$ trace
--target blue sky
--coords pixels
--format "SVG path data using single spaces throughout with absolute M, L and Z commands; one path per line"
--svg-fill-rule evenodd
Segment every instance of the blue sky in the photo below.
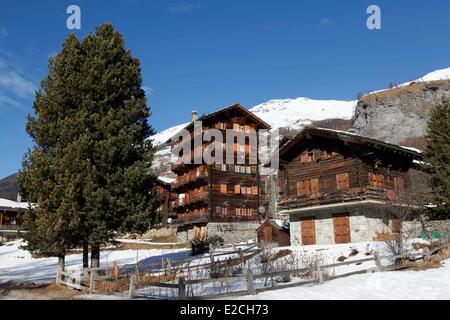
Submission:
M 80 38 L 103 22 L 110 21 L 124 35 L 127 45 L 141 61 L 144 83 L 149 93 L 149 103 L 153 113 L 150 122 L 155 129 L 159 130 L 188 121 L 192 108 L 204 113 L 238 102 L 248 107 L 276 98 L 293 98 L 301 96 L 319 99 L 355 99 L 358 92 L 366 92 L 387 87 L 390 81 L 401 82 L 414 79 L 433 70 L 450 66 L 450 2 L 445 0 L 413 1 L 317 0 L 313 1 L 283 0 L 102 0 L 77 1 L 51 0 L 44 1 L 2 0 L 0 20 L 0 178 L 17 171 L 20 167 L 23 155 L 32 144 L 25 131 L 25 115 L 31 112 L 34 93 L 41 79 L 46 75 L 48 58 L 57 52 L 69 31 L 66 27 L 66 8 L 71 4 L 80 5 L 82 13 L 82 30 L 75 32 Z M 382 11 L 382 30 L 371 31 L 366 28 L 366 9 L 371 4 L 378 4 Z

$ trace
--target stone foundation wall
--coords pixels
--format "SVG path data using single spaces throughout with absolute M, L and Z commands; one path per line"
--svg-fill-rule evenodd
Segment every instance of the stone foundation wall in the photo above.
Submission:
M 208 236 L 213 236 L 217 235 L 223 238 L 225 243 L 228 244 L 252 240 L 257 240 L 257 234 L 256 229 L 260 226 L 260 222 L 237 222 L 235 223 L 208 223 L 207 227 L 208 231 Z M 177 233 L 178 240 L 181 242 L 187 242 L 191 241 L 192 237 L 192 229 L 190 230 Z

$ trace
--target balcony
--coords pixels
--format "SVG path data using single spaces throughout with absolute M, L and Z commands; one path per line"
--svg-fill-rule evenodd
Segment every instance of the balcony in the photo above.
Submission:
M 178 177 L 176 182 L 173 185 L 173 190 L 182 192 L 185 190 L 199 187 L 199 186 L 203 185 L 207 182 L 208 174 L 208 167 L 204 165 L 181 176 Z
M 384 201 L 390 199 L 392 200 L 390 195 L 393 191 L 384 188 L 376 187 L 368 187 L 364 188 L 353 188 L 342 190 L 338 190 L 328 193 L 318 193 L 308 196 L 307 195 L 303 196 L 284 198 L 279 200 L 278 207 L 283 210 L 295 209 L 312 206 L 316 206 L 335 203 L 344 203 L 349 201 L 366 200 L 371 199 Z
M 199 212 L 192 212 L 188 213 L 178 214 L 176 219 L 173 223 L 173 224 L 178 225 L 183 225 L 195 223 L 207 223 L 209 220 L 209 213 L 206 211 L 203 211 Z

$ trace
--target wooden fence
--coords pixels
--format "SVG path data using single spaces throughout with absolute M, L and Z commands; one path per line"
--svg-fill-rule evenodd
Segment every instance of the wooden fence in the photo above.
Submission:
M 422 253 L 411 253 L 400 255 L 381 256 L 375 250 L 372 257 L 335 263 L 322 266 L 317 259 L 313 267 L 302 268 L 254 274 L 248 265 L 245 273 L 240 276 L 219 278 L 187 279 L 180 277 L 176 280 L 169 282 L 138 281 L 135 273 L 129 277 L 129 290 L 128 295 L 130 299 L 135 298 L 137 284 L 141 288 L 148 288 L 153 287 L 173 290 L 175 292 L 174 299 L 185 300 L 214 299 L 234 296 L 253 295 L 265 291 L 296 287 L 311 284 L 321 284 L 327 281 L 358 274 L 398 270 L 408 267 L 403 262 L 407 259 L 413 261 L 419 260 L 430 261 L 432 255 L 449 246 L 445 244 L 431 248 L 425 247 Z M 57 282 L 79 290 L 87 290 L 90 294 L 95 292 L 95 284 L 97 280 L 109 278 L 107 275 L 99 275 L 100 269 L 89 269 L 82 271 L 57 271 Z M 244 290 L 231 291 L 206 295 L 194 296 L 193 289 L 189 295 L 189 287 L 195 285 L 206 285 L 210 283 L 225 282 L 231 282 L 243 284 Z M 244 265 L 250 258 L 262 252 L 263 248 L 252 246 L 244 249 L 233 247 L 234 251 L 222 252 L 215 254 L 210 254 L 211 263 L 194 266 L 204 268 L 211 267 L 217 262 L 216 257 L 227 254 L 239 254 L 238 260 Z M 375 267 L 354 271 L 339 275 L 325 276 L 325 270 L 348 265 L 360 265 L 369 262 L 375 262 Z M 292 283 L 292 278 L 300 274 L 310 274 L 312 279 Z M 255 287 L 255 281 L 260 279 L 271 280 L 271 285 L 259 288 Z M 279 277 L 287 279 L 286 283 L 275 285 L 274 278 Z M 386 260 L 402 261 L 389 265 L 382 264 Z

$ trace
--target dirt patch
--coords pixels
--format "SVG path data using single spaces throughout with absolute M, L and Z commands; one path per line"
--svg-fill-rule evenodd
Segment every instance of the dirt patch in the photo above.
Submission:
M 16 283 L 9 282 L 5 283 L 0 283 L 0 297 L 6 297 L 7 299 L 26 300 L 69 300 L 83 293 L 75 290 L 69 289 L 67 287 L 54 284 L 38 284 L 26 282 L 27 283 Z
M 419 261 L 411 262 L 413 261 L 405 262 L 406 267 L 408 268 L 404 270 L 422 271 L 430 269 L 434 269 L 441 268 L 442 266 L 442 261 L 445 260 L 450 259 L 450 248 L 446 248 L 446 249 L 441 250 L 436 254 L 432 256 L 431 257 L 430 261 L 425 262 Z

